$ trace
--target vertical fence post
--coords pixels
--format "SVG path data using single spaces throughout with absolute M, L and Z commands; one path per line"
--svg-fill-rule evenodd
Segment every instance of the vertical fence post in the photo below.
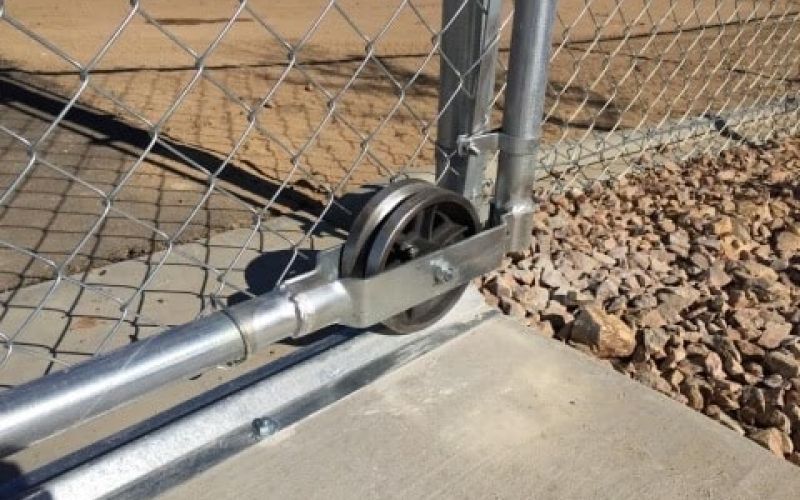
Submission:
M 494 89 L 501 0 L 443 0 L 439 101 L 440 116 L 438 121 L 437 178 L 441 186 L 462 194 L 473 203 L 482 220 L 487 220 L 489 213 L 490 191 L 485 184 L 485 172 L 487 164 L 493 152 L 489 151 L 474 155 L 458 151 L 458 137 L 482 131 L 487 125 Z
M 552 35 L 557 0 L 516 0 L 515 8 L 502 129 L 502 133 L 512 142 L 526 142 L 537 144 L 540 136 Z M 511 234 L 510 251 L 524 251 L 530 244 L 532 224 L 531 214 L 535 208 L 532 195 L 536 154 L 536 147 L 526 150 L 506 151 L 500 149 L 495 196 L 491 215 L 496 221 L 510 214 Z

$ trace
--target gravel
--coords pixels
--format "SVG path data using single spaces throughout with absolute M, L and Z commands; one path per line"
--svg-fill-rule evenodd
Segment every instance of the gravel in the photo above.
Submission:
M 505 267 L 480 279 L 479 285 L 487 301 L 546 336 L 556 338 L 597 357 L 636 380 L 708 416 L 800 466 L 800 184 L 800 137 L 763 147 L 732 149 L 715 158 L 703 157 L 682 165 L 668 163 L 634 173 L 612 183 L 591 185 L 584 190 L 539 197 L 539 208 L 534 217 L 534 240 L 529 251 L 508 258 Z

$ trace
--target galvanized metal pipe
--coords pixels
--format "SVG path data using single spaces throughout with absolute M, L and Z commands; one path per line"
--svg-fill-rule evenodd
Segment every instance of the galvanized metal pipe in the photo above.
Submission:
M 552 35 L 557 0 L 516 0 L 509 60 L 509 65 L 502 130 L 505 135 L 514 139 L 537 141 L 540 137 Z M 532 224 L 530 216 L 534 209 L 532 194 L 536 153 L 515 154 L 500 150 L 498 172 L 493 209 L 493 215 L 497 221 L 510 213 L 511 236 L 510 251 L 520 251 L 526 249 L 530 243 Z
M 5 456 L 94 415 L 98 415 L 125 402 L 130 398 L 143 394 L 162 385 L 166 382 L 198 373 L 212 363 L 221 364 L 243 356 L 244 350 L 241 335 L 227 316 L 218 313 L 196 322 L 175 328 L 170 331 L 94 359 L 91 363 L 80 364 L 63 372 L 54 373 L 8 391 L 0 397 L 0 455 Z
M 0 456 L 6 456 L 30 445 L 37 441 L 104 413 L 169 383 L 195 375 L 210 368 L 243 359 L 246 355 L 285 338 L 302 334 L 337 322 L 349 307 L 346 291 L 332 283 L 315 289 L 311 293 L 290 295 L 282 292 L 274 292 L 233 306 L 225 311 L 215 313 L 70 368 L 17 387 L 0 394 Z

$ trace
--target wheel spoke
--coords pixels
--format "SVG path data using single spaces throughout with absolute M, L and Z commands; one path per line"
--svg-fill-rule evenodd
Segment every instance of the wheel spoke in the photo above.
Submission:
M 408 227 L 406 234 L 408 235 L 412 235 L 417 238 L 424 234 L 423 232 L 425 224 L 425 212 L 423 211 L 414 216 Z
M 466 229 L 465 227 L 454 223 L 447 218 L 448 222 L 435 229 L 429 239 L 432 244 L 440 248 L 445 245 L 450 243 L 459 238 L 458 237 L 463 236 Z

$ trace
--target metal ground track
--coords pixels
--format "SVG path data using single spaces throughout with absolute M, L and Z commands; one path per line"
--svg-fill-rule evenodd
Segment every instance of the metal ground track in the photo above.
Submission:
M 482 308 L 483 299 L 476 290 L 470 289 L 448 316 L 432 327 L 414 334 L 399 336 L 378 332 L 335 329 L 322 339 L 274 363 L 269 364 L 128 429 L 19 478 L 14 482 L 0 487 L 0 498 L 12 497 L 63 499 L 112 497 L 145 499 L 150 498 L 286 428 L 392 371 L 461 335 L 497 312 Z

